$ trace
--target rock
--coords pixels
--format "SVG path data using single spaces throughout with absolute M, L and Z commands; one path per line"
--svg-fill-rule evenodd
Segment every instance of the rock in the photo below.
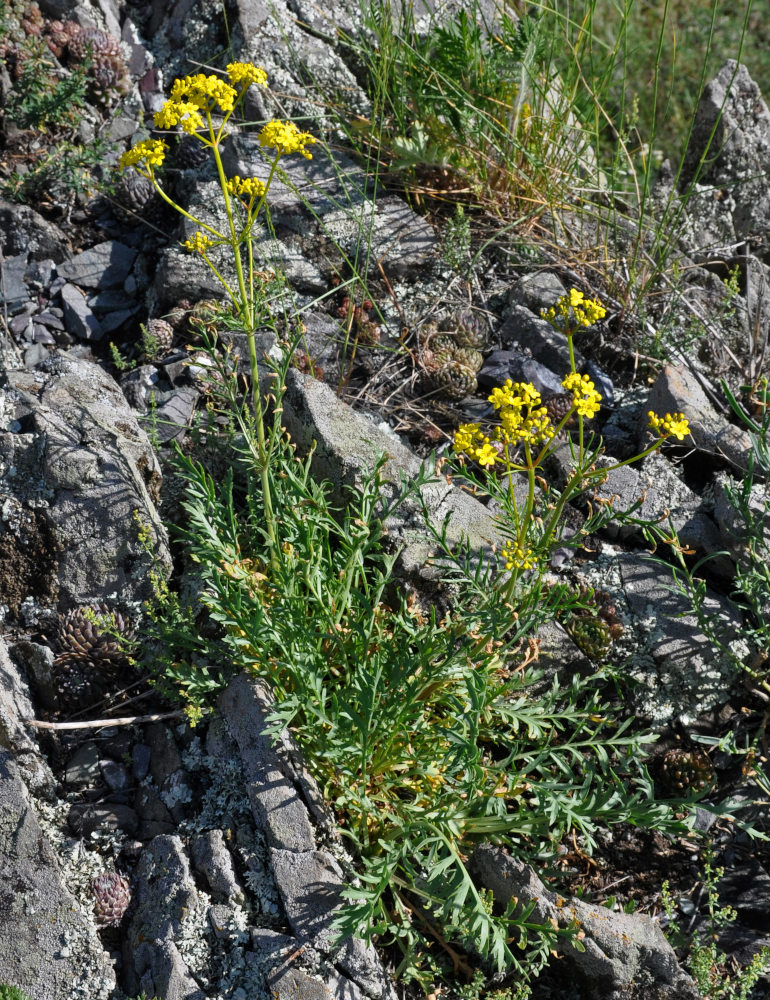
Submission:
M 541 310 L 553 307 L 558 299 L 566 294 L 567 290 L 558 277 L 550 271 L 536 271 L 522 277 L 512 285 L 509 294 L 509 303 L 523 305 L 535 315 L 539 315 Z
M 67 820 L 71 830 L 80 837 L 87 838 L 95 831 L 120 831 L 129 837 L 134 837 L 139 827 L 139 820 L 135 810 L 126 805 L 118 803 L 100 806 L 88 803 L 74 804 L 69 813 Z
M 192 858 L 195 868 L 205 879 L 215 898 L 243 902 L 245 898 L 243 889 L 240 885 L 234 868 L 233 859 L 226 845 L 222 830 L 208 830 L 196 836 L 191 843 Z
M 624 670 L 634 683 L 628 691 L 634 711 L 658 730 L 675 718 L 686 725 L 726 702 L 736 678 L 736 669 L 725 654 L 720 654 L 705 635 L 687 599 L 675 590 L 673 576 L 669 570 L 637 553 L 618 552 L 614 554 L 602 554 L 594 563 L 583 566 L 580 573 L 581 582 L 609 591 L 614 602 L 619 605 L 621 619 L 627 626 L 626 632 L 617 643 L 618 655 L 625 660 Z M 742 629 L 740 616 L 730 603 L 709 589 L 704 600 L 703 612 L 739 657 L 748 653 L 740 637 Z
M 29 291 L 24 279 L 29 255 L 25 252 L 14 257 L 7 258 L 3 262 L 3 299 L 9 315 L 13 316 L 23 311 L 30 301 Z
M 58 704 L 58 698 L 54 682 L 53 666 L 55 657 L 53 650 L 49 646 L 27 640 L 19 640 L 11 646 L 10 651 L 13 658 L 25 668 L 32 684 L 36 698 L 40 705 L 47 710 L 54 710 Z
M 328 952 L 333 951 L 338 942 L 338 934 L 332 925 L 342 903 L 342 892 L 344 885 L 342 871 L 333 857 L 325 851 L 318 850 L 300 851 L 271 848 L 271 862 L 286 914 L 293 933 L 301 943 L 307 943 L 319 951 Z
M 651 410 L 662 417 L 667 413 L 682 412 L 689 421 L 691 439 L 700 452 L 726 461 L 743 472 L 747 469 L 751 450 L 751 439 L 749 434 L 715 412 L 705 392 L 692 372 L 681 366 L 666 365 L 652 386 L 643 417 L 645 427 L 647 422 L 647 411 Z M 644 445 L 644 437 L 639 444 Z
M 111 791 L 116 792 L 124 791 L 130 787 L 130 776 L 127 768 L 123 765 L 111 760 L 104 760 L 100 762 L 100 770 L 105 783 Z
M 167 1000 L 205 1000 L 205 995 L 191 974 L 180 951 L 185 935 L 185 924 L 195 917 L 199 919 L 201 940 L 208 922 L 205 908 L 201 908 L 181 839 L 175 836 L 158 836 L 144 849 L 136 869 L 134 881 L 134 913 L 130 923 L 123 953 L 128 989 L 132 994 L 143 990 L 150 996 L 159 996 Z
M 393 500 L 402 477 L 414 478 L 423 464 L 409 449 L 339 399 L 328 386 L 290 369 L 283 404 L 284 423 L 301 453 L 307 453 L 315 442 L 312 465 L 313 475 L 331 483 L 333 503 L 344 502 L 347 487 L 359 485 L 381 455 L 388 456 L 382 471 L 385 481 L 382 493 L 383 502 Z M 480 502 L 441 479 L 422 488 L 422 496 L 433 524 L 438 530 L 448 517 L 447 540 L 450 546 L 459 545 L 466 538 L 472 551 L 490 554 L 493 545 L 503 540 L 492 515 Z M 426 537 L 421 504 L 411 497 L 386 520 L 389 544 L 399 551 L 399 571 L 408 578 L 414 576 L 421 581 L 434 583 L 441 575 L 441 570 L 430 562 L 437 547 Z
M 487 393 L 500 386 L 507 380 L 531 383 L 543 397 L 564 391 L 561 383 L 563 376 L 559 376 L 544 365 L 536 361 L 524 352 L 515 350 L 497 350 L 490 353 L 485 359 L 477 377 L 480 389 Z
M 727 870 L 719 882 L 719 898 L 727 901 L 737 912 L 739 922 L 761 931 L 767 931 L 767 916 L 770 905 L 770 875 L 758 860 L 750 858 Z
M 27 683 L 10 657 L 4 639 L 0 636 L 0 748 L 12 751 L 15 756 L 15 764 L 21 776 L 33 792 L 49 800 L 54 796 L 55 781 L 48 764 L 41 754 L 36 743 L 29 734 L 24 722 L 35 718 L 35 711 Z
M 660 452 L 655 452 L 641 463 L 622 466 L 608 472 L 606 481 L 593 487 L 590 492 L 591 498 L 613 503 L 613 508 L 620 513 L 633 510 L 633 518 L 664 525 L 672 524 L 682 545 L 700 554 L 714 555 L 709 567 L 725 576 L 732 576 L 733 568 L 730 560 L 718 554 L 723 550 L 723 540 L 715 523 L 703 509 L 703 501 L 675 473 L 670 464 Z M 614 540 L 643 542 L 644 536 L 638 524 L 632 523 L 624 524 L 619 520 L 610 522 L 604 529 L 605 536 Z M 558 469 L 558 480 L 561 487 L 572 468 L 569 446 L 561 445 L 552 455 L 550 460 Z M 597 462 L 598 467 L 615 465 L 614 459 L 604 458 Z
M 750 558 L 747 546 L 752 536 L 746 520 L 733 501 L 733 497 L 740 497 L 743 493 L 743 485 L 724 473 L 718 473 L 714 481 L 714 517 L 721 535 L 721 546 L 727 549 L 735 563 L 745 568 L 749 564 Z M 770 537 L 770 508 L 766 484 L 753 483 L 745 499 L 759 532 L 763 532 L 766 537 Z
M 153 419 L 154 423 L 154 431 L 160 443 L 166 444 L 173 440 L 180 441 L 186 434 L 189 428 L 201 394 L 197 389 L 189 386 L 184 386 L 174 390 L 166 401 L 156 408 Z
M 500 848 L 483 845 L 473 850 L 468 869 L 481 886 L 492 891 L 498 906 L 504 906 L 514 899 L 520 908 L 535 903 L 528 921 L 562 928 L 579 927 L 581 951 L 568 940 L 558 939 L 554 946 L 559 954 L 574 972 L 575 979 L 593 995 L 620 999 L 623 990 L 647 973 L 656 986 L 672 986 L 678 990 L 677 997 L 700 1000 L 694 984 L 679 966 L 674 952 L 657 923 L 645 915 L 617 913 L 597 904 L 593 905 L 575 898 L 567 899 L 549 890 L 530 867 L 512 857 Z
M 766 243 L 770 213 L 770 113 L 757 85 L 744 65 L 729 59 L 704 89 L 698 105 L 679 181 L 681 190 L 685 191 L 695 178 L 712 192 L 721 190 L 730 200 L 729 208 L 734 234 L 730 242 L 746 239 L 758 239 Z
M 150 840 L 159 835 L 174 833 L 175 825 L 170 811 L 163 801 L 155 788 L 143 786 L 137 790 L 134 800 L 134 806 L 140 820 L 139 839 L 144 840 Z
M 0 232 L 2 240 L 2 252 L 8 257 L 28 253 L 31 261 L 49 259 L 56 263 L 64 260 L 70 251 L 66 235 L 55 225 L 45 219 L 29 206 L 13 203 L 0 198 Z
M 61 609 L 103 600 L 129 605 L 150 595 L 147 573 L 151 560 L 139 535 L 139 523 L 150 544 L 159 570 L 170 565 L 165 533 L 154 505 L 159 495 L 160 473 L 156 456 L 113 379 L 95 364 L 59 355 L 50 357 L 36 372 L 12 371 L 6 373 L 5 412 L 20 428 L 17 432 L 0 431 L 0 462 L 5 470 L 0 487 L 18 506 L 18 527 L 0 535 L 0 599 L 16 608 L 27 593 L 58 601 Z
M 146 744 L 138 743 L 133 746 L 131 753 L 132 757 L 132 771 L 134 779 L 138 782 L 143 780 L 148 775 L 151 758 L 151 748 Z
M 266 720 L 272 700 L 265 684 L 240 676 L 234 680 L 220 696 L 218 706 L 238 746 L 243 762 L 245 781 L 257 825 L 264 830 L 271 847 L 290 852 L 311 852 L 315 847 L 315 836 L 308 812 L 290 778 L 291 766 L 286 757 L 267 734 Z
M 58 265 L 58 274 L 69 282 L 84 288 L 92 288 L 102 290 L 118 288 L 123 285 L 130 272 L 138 252 L 117 241 L 106 241 Z
M 17 984 L 34 1000 L 63 1000 L 75 997 L 109 1000 L 116 986 L 114 971 L 98 939 L 92 919 L 84 913 L 76 900 L 62 883 L 59 866 L 54 852 L 42 832 L 10 752 L 0 747 L 0 855 L 0 982 Z
M 557 375 L 560 383 L 570 369 L 569 351 L 566 336 L 545 320 L 540 318 L 521 305 L 513 305 L 507 310 L 505 319 L 498 332 L 503 348 L 510 349 L 513 345 L 527 350 L 535 360 Z M 579 372 L 585 370 L 586 360 L 576 346 L 574 352 L 576 368 Z
M 93 784 L 93 782 L 98 780 L 100 774 L 99 763 L 99 747 L 94 741 L 87 741 L 80 746 L 68 760 L 65 766 L 65 779 L 66 783 L 73 786 Z
M 82 291 L 73 284 L 67 283 L 62 287 L 61 294 L 64 313 L 65 329 L 76 338 L 83 340 L 100 341 L 104 335 L 104 330 L 100 322 L 87 303 L 85 296 Z

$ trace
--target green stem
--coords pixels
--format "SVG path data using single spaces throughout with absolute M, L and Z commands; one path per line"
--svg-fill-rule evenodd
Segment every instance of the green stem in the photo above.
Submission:
M 259 469 L 271 566 L 273 570 L 279 569 L 278 549 L 275 518 L 272 501 L 272 491 L 269 471 L 268 450 L 265 432 L 263 407 L 260 391 L 259 373 L 254 324 L 254 303 L 250 300 L 246 286 L 238 236 L 225 173 L 217 141 L 214 141 L 212 148 L 225 204 L 238 284 L 241 299 L 239 311 L 246 332 L 252 381 L 252 402 L 259 457 Z M 213 136 L 213 126 L 210 115 L 206 112 L 210 131 Z M 222 130 L 221 126 L 216 138 L 220 138 Z

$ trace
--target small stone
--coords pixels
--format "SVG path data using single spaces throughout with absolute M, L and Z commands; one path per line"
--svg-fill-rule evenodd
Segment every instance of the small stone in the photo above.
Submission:
M 55 345 L 56 341 L 54 337 L 46 327 L 41 325 L 38 323 L 34 323 L 32 327 L 32 334 L 33 342 L 37 344 L 50 345 Z
M 106 241 L 58 265 L 58 274 L 67 280 L 83 287 L 101 289 L 119 288 L 126 280 L 138 252 L 117 241 Z
M 91 741 L 84 744 L 77 749 L 67 763 L 65 770 L 65 782 L 70 785 L 78 786 L 92 783 L 99 779 L 99 749 L 97 744 Z
M 131 837 L 136 834 L 139 824 L 136 812 L 128 806 L 119 804 L 108 806 L 98 806 L 90 804 L 79 804 L 72 807 L 68 815 L 67 823 L 75 834 L 85 837 L 98 830 L 111 831 L 121 831 Z
M 129 787 L 130 779 L 128 769 L 123 765 L 110 760 L 100 761 L 100 769 L 105 782 L 112 791 L 117 792 L 122 791 Z
M 133 776 L 136 781 L 142 781 L 148 775 L 151 758 L 151 749 L 147 744 L 135 744 L 132 750 L 132 768 Z
M 98 319 L 89 307 L 83 294 L 75 285 L 67 283 L 61 290 L 61 294 L 64 311 L 66 328 L 77 337 L 84 340 L 98 341 L 103 337 L 104 331 Z
M 48 349 L 43 344 L 34 344 L 26 350 L 24 354 L 24 364 L 27 369 L 34 369 L 49 357 Z

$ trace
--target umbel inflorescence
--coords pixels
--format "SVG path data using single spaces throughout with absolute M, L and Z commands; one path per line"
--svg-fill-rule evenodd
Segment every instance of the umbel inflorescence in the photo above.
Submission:
M 513 523 L 507 526 L 512 536 L 502 548 L 503 562 L 507 571 L 529 571 L 538 565 L 538 548 L 543 557 L 552 541 L 556 518 L 570 493 L 580 492 L 615 468 L 642 459 L 670 436 L 682 441 L 689 432 L 688 420 L 679 412 L 661 417 L 650 410 L 648 427 L 655 435 L 655 440 L 645 451 L 622 462 L 597 469 L 594 463 L 599 451 L 588 449 L 584 438 L 584 420 L 590 420 L 600 411 L 602 399 L 590 377 L 576 370 L 573 337 L 578 330 L 590 326 L 604 318 L 606 310 L 599 300 L 588 298 L 574 288 L 541 315 L 566 336 L 571 368 L 561 383 L 565 393 L 559 395 L 560 406 L 552 408 L 531 383 L 507 381 L 488 396 L 500 422 L 488 430 L 478 423 L 466 423 L 459 426 L 454 436 L 455 453 L 476 463 L 488 472 L 499 476 L 509 499 Z M 578 422 L 578 446 L 573 452 L 575 465 L 571 479 L 559 502 L 551 507 L 553 513 L 545 522 L 538 544 L 534 544 L 532 529 L 535 501 L 536 472 L 556 445 L 556 439 L 565 426 L 573 420 Z M 517 507 L 512 484 L 512 473 L 525 473 L 530 481 L 527 502 Z
M 162 199 L 192 223 L 197 229 L 181 243 L 186 250 L 200 257 L 214 274 L 231 300 L 238 323 L 245 333 L 249 354 L 254 435 L 256 440 L 255 463 L 262 480 L 266 530 L 275 567 L 276 530 L 268 471 L 270 453 L 263 423 L 263 404 L 260 394 L 255 332 L 263 304 L 258 271 L 255 266 L 254 231 L 258 217 L 266 202 L 280 160 L 284 156 L 297 153 L 309 160 L 313 157 L 308 149 L 316 139 L 291 121 L 271 120 L 263 125 L 257 136 L 260 147 L 273 153 L 266 179 L 239 176 L 227 177 L 220 151 L 228 122 L 242 103 L 250 86 L 267 87 L 267 75 L 263 69 L 250 63 L 232 62 L 226 68 L 226 76 L 214 74 L 197 74 L 176 80 L 172 86 L 171 97 L 153 117 L 156 128 L 166 130 L 181 128 L 191 142 L 199 142 L 214 158 L 226 216 L 226 224 L 220 229 L 187 211 L 164 192 L 156 173 L 164 161 L 168 147 L 164 139 L 146 139 L 136 144 L 121 157 L 121 169 L 132 167 L 149 180 Z M 211 251 L 220 247 L 230 250 L 236 280 L 226 277 L 212 258 Z

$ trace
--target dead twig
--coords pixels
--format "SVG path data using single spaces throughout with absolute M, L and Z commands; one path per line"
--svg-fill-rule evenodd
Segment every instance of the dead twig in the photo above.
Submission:
M 181 709 L 171 712 L 139 716 L 121 717 L 87 721 L 53 723 L 30 719 L 22 720 L 28 725 L 38 729 L 55 730 L 71 730 L 140 724 L 162 721 L 170 719 L 180 719 L 185 717 L 185 713 Z

